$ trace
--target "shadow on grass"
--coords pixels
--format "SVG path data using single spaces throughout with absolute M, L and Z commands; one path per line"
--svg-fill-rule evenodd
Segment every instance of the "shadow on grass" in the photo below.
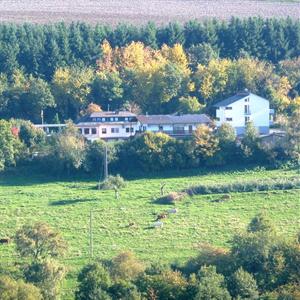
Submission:
M 61 200 L 53 201 L 49 202 L 49 205 L 52 206 L 58 206 L 71 205 L 79 203 L 83 203 L 87 202 L 96 201 L 96 199 L 72 199 L 70 200 Z

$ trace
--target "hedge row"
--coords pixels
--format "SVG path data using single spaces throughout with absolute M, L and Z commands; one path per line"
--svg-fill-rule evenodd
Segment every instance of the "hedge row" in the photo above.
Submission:
M 290 177 L 292 178 L 269 179 L 262 180 L 244 181 L 232 183 L 225 184 L 203 185 L 192 186 L 184 191 L 191 196 L 199 194 L 203 195 L 208 194 L 228 193 L 235 192 L 251 192 L 262 191 L 279 190 L 300 189 L 300 177 Z

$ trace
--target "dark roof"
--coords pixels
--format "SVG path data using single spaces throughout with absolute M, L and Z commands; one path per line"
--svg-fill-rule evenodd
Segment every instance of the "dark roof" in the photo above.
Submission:
M 246 97 L 250 95 L 252 93 L 246 92 L 240 92 L 242 93 L 238 93 L 235 95 L 230 97 L 215 104 L 214 107 L 220 107 L 227 106 L 239 100 L 241 100 Z
M 205 123 L 210 123 L 212 122 L 210 118 L 205 114 L 186 114 L 182 115 L 138 115 L 137 118 L 142 124 L 185 124 L 190 123 L 194 124 Z
M 107 111 L 102 111 L 100 112 L 95 112 L 90 114 L 89 117 L 93 118 L 96 117 L 135 117 L 136 115 L 136 114 L 126 111 Z
M 224 107 L 229 105 L 235 102 L 243 99 L 251 95 L 253 95 L 258 96 L 253 93 L 246 91 L 242 91 L 244 92 L 239 92 L 235 95 L 230 97 L 215 104 L 214 107 Z M 263 97 L 257 96 L 262 99 L 268 101 L 268 100 Z

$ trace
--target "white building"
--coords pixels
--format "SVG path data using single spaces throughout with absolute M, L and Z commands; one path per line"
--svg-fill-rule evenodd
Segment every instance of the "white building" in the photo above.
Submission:
M 183 115 L 141 115 L 137 116 L 139 124 L 139 128 L 141 132 L 147 131 L 154 132 L 162 132 L 167 134 L 171 136 L 178 137 L 191 135 L 199 125 L 203 124 L 208 126 L 212 124 L 212 120 L 205 114 L 185 114 Z
M 93 141 L 98 139 L 111 140 L 126 139 L 134 135 L 138 129 L 138 124 L 136 115 L 132 113 L 124 111 L 117 111 L 115 112 L 96 112 L 82 118 L 78 121 L 76 125 L 79 129 L 80 133 L 84 136 L 89 140 Z
M 237 136 L 245 132 L 246 123 L 251 121 L 258 130 L 260 134 L 269 134 L 269 127 L 273 119 L 273 115 L 274 111 L 270 109 L 269 100 L 266 99 L 251 93 L 247 91 L 237 94 L 222 101 L 213 105 L 217 108 L 216 111 L 216 123 L 217 127 L 221 126 L 223 123 L 227 123 L 231 125 L 236 131 Z

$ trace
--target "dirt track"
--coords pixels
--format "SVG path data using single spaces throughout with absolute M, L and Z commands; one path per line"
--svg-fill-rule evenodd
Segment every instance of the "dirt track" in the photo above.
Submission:
M 90 23 L 103 22 L 114 24 L 121 22 L 144 23 L 150 20 L 160 23 L 164 23 L 176 20 L 180 22 L 195 18 L 202 19 L 212 17 L 223 19 L 227 19 L 233 16 L 245 17 L 252 16 L 275 17 L 284 17 L 289 16 L 293 18 L 300 18 L 300 2 L 296 3 L 269 2 L 265 1 L 245 0 L 176 0 L 0 0 L 0 21 L 23 22 L 31 22 L 42 23 L 64 21 L 68 22 L 75 21 L 86 21 Z

